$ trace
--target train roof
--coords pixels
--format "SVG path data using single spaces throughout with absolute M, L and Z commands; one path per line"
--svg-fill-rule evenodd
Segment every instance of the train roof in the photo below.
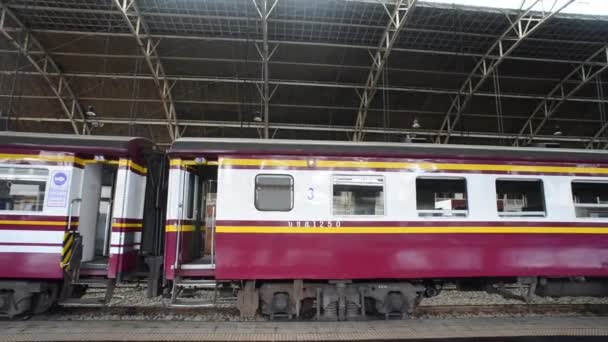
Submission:
M 95 154 L 120 155 L 126 155 L 135 156 L 155 149 L 155 144 L 148 139 L 137 137 L 103 136 L 60 134 L 50 134 L 26 132 L 18 132 L 4 131 L 0 133 L 0 147 L 4 147 L 24 149 L 40 149 L 78 153 Z
M 411 157 L 433 159 L 457 159 L 516 160 L 567 162 L 608 162 L 608 152 L 595 150 L 552 148 L 487 146 L 473 145 L 454 145 L 407 143 L 354 142 L 336 141 L 280 140 L 213 138 L 179 138 L 174 142 L 169 150 L 169 154 L 174 156 L 193 157 L 200 154 L 213 155 L 270 155 L 274 154 L 289 155 L 324 156 L 369 157 Z

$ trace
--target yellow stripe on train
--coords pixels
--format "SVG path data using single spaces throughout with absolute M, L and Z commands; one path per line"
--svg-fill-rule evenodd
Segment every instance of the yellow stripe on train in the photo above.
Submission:
M 124 167 L 131 168 L 141 173 L 147 173 L 147 168 L 136 163 L 131 160 L 124 159 L 120 159 L 118 165 Z
M 255 159 L 243 159 L 223 158 L 220 162 L 220 166 L 248 166 L 271 167 L 300 167 L 323 168 L 357 168 L 419 170 L 424 171 L 484 171 L 517 172 L 554 173 L 579 173 L 602 174 L 608 174 L 608 168 L 590 167 L 550 166 L 526 165 L 484 164 L 437 163 L 423 162 L 393 162 L 371 161 L 348 161 L 326 160 L 316 160 L 309 166 L 306 160 Z
M 195 230 L 195 226 L 193 225 L 180 225 L 182 226 L 174 225 L 166 225 L 165 227 L 165 231 L 168 232 L 179 232 L 177 231 L 184 232 L 191 232 Z
M 557 226 L 533 227 L 509 226 L 463 226 L 455 227 L 453 226 L 417 227 L 308 227 L 269 226 L 216 226 L 216 233 L 274 234 L 444 234 L 455 233 L 496 234 L 500 233 L 513 234 L 608 234 L 608 227 L 561 227 Z
M 9 160 L 33 160 L 40 161 L 57 162 L 72 163 L 84 166 L 85 162 L 83 159 L 77 157 L 71 156 L 54 155 L 26 154 L 8 154 L 4 153 L 0 155 L 0 159 Z
M 141 223 L 112 223 L 112 227 L 115 228 L 129 228 L 138 229 L 143 227 L 143 224 Z
M 18 220 L 0 220 L 0 225 L 31 225 L 54 226 L 63 226 L 67 225 L 67 221 L 38 221 Z M 77 226 L 79 222 L 71 222 L 71 226 Z

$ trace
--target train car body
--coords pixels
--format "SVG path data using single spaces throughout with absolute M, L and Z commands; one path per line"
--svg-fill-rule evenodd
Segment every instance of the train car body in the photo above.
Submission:
M 608 276 L 608 162 L 606 153 L 574 150 L 397 144 L 197 139 L 178 139 L 170 151 L 171 164 L 165 248 L 165 273 L 169 280 L 211 277 L 220 280 L 238 280 L 246 284 L 240 291 L 239 304 L 242 311 L 253 311 L 258 297 L 264 313 L 298 315 L 305 299 L 313 297 L 328 316 L 345 317 L 363 309 L 367 297 L 381 314 L 404 313 L 422 296 L 432 294 L 437 280 L 453 279 L 504 278 L 529 279 L 535 289 L 539 280 L 576 277 L 598 279 Z
M 0 136 L 0 265 L 0 311 L 3 315 L 12 316 L 29 310 L 39 312 L 46 310 L 62 293 L 68 296 L 62 300 L 71 300 L 73 287 L 97 282 L 108 286 L 109 296 L 116 281 L 128 278 L 138 269 L 138 259 L 142 252 L 142 233 L 144 225 L 144 208 L 146 204 L 147 160 L 154 147 L 150 141 L 137 138 L 107 137 L 81 137 L 69 135 L 56 135 L 2 132 Z

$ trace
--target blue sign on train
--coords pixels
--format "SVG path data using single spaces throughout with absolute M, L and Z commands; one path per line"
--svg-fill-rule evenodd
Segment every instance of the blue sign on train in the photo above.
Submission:
M 53 180 L 54 184 L 60 186 L 66 183 L 67 181 L 67 175 L 64 173 L 62 172 L 58 172 L 53 175 Z
M 69 186 L 69 179 L 70 177 L 68 172 L 60 171 L 54 171 L 52 174 L 52 181 L 49 188 L 47 200 L 47 207 L 66 207 L 67 203 Z

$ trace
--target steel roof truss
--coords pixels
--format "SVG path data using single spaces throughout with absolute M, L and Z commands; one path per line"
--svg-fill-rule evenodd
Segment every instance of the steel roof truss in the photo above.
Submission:
M 389 11 L 385 3 L 382 4 L 389 16 L 389 21 L 382 35 L 381 41 L 375 51 L 371 52 L 372 64 L 366 80 L 365 90 L 359 96 L 361 99 L 357 115 L 353 140 L 358 141 L 363 141 L 366 132 L 363 130 L 368 113 L 369 107 L 377 91 L 378 81 L 383 72 L 389 56 L 398 38 L 400 32 L 414 12 L 417 0 L 400 0 L 395 3 L 393 11 Z
M 561 80 L 554 87 L 536 107 L 520 130 L 512 145 L 518 146 L 522 139 L 524 145 L 530 144 L 533 140 L 562 104 L 570 99 L 575 93 L 601 73 L 608 68 L 608 44 L 597 51 L 584 62 L 580 64 Z M 607 127 L 601 127 L 588 144 L 587 148 L 593 147 L 593 142 L 602 134 Z M 542 115 L 542 119 L 538 124 L 534 125 L 534 119 Z M 530 132 L 524 138 L 527 129 Z M 602 63 L 598 65 L 598 60 Z
M 269 139 L 269 118 L 270 114 L 269 103 L 276 89 L 276 85 L 273 91 L 270 91 L 269 86 L 269 62 L 276 51 L 279 45 L 277 44 L 273 47 L 272 51 L 269 51 L 268 36 L 268 19 L 278 2 L 278 0 L 271 0 L 272 2 L 269 7 L 268 0 L 260 0 L 261 4 L 256 0 L 252 0 L 253 3 L 261 21 L 263 39 L 260 47 L 258 42 L 255 42 L 254 45 L 262 61 L 262 85 L 256 85 L 260 93 L 261 105 L 263 112 L 263 120 L 264 124 L 263 131 L 263 138 Z
M 9 41 L 31 64 L 48 83 L 52 92 L 59 102 L 62 110 L 69 120 L 75 134 L 81 134 L 75 116 L 84 119 L 82 108 L 69 83 L 59 67 L 54 60 L 46 51 L 42 45 L 31 33 L 29 29 L 8 7 L 4 2 L 0 2 L 0 31 Z M 11 19 L 22 30 L 15 34 L 11 33 L 6 26 L 7 17 Z M 89 128 L 83 120 L 82 129 L 83 134 L 89 133 Z M 30 51 L 36 50 L 42 54 L 35 57 Z
M 549 19 L 575 0 L 567 0 L 561 6 L 557 6 L 560 0 L 535 0 L 518 16 L 514 20 L 509 14 L 505 14 L 510 24 L 500 37 L 491 46 L 484 55 L 477 63 L 461 86 L 459 92 L 453 99 L 447 111 L 436 138 L 436 143 L 441 143 L 443 138 L 443 143 L 448 143 L 451 135 L 459 121 L 463 112 L 475 93 L 479 90 L 486 80 L 502 62 L 507 56 L 511 54 L 522 41 L 539 28 Z M 552 3 L 548 10 L 545 10 L 545 3 Z M 522 1 L 522 6 L 526 2 Z M 447 134 L 443 134 L 447 129 Z
M 175 106 L 172 95 L 172 89 L 175 84 L 168 80 L 163 66 L 157 51 L 160 40 L 154 40 L 150 35 L 148 28 L 135 0 L 114 0 L 115 5 L 120 9 L 120 11 L 136 41 L 139 48 L 144 57 L 153 77 L 154 82 L 158 89 L 160 97 L 162 101 L 163 111 L 165 112 L 169 134 L 172 141 L 179 136 L 179 131 L 177 123 L 177 118 Z

